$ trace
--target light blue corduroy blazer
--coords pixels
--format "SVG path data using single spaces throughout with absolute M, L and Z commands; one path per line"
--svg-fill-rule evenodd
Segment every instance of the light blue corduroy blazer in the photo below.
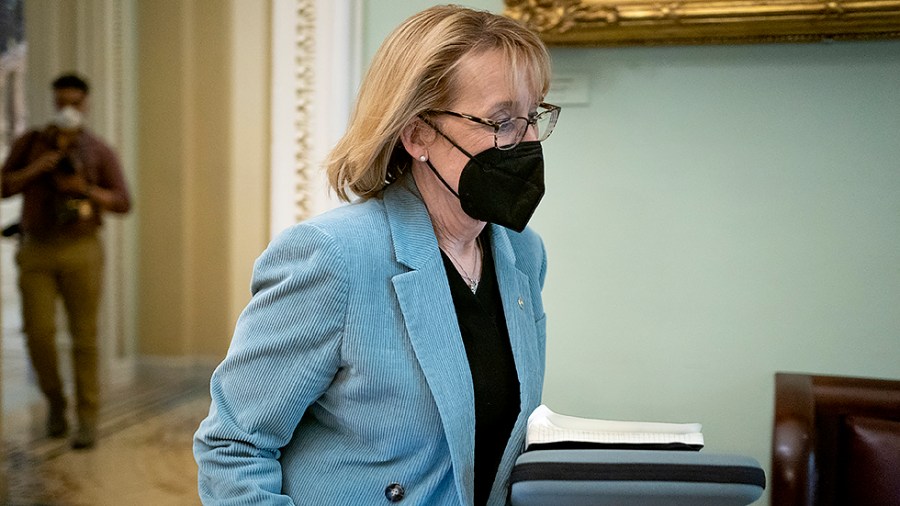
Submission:
M 211 377 L 211 411 L 194 436 L 194 453 L 199 466 L 199 492 L 206 504 L 254 504 L 367 505 L 388 504 L 385 489 L 403 490 L 402 505 L 472 505 L 475 419 L 472 380 L 442 260 L 427 211 L 410 177 L 390 184 L 381 197 L 344 206 L 288 229 L 275 239 L 255 263 L 252 300 L 239 318 L 228 354 Z M 540 294 L 547 266 L 541 239 L 530 229 L 517 233 L 491 225 L 493 255 L 520 386 L 521 409 L 503 457 L 489 504 L 505 505 L 512 466 L 523 446 L 527 417 L 540 403 L 545 358 L 545 317 Z

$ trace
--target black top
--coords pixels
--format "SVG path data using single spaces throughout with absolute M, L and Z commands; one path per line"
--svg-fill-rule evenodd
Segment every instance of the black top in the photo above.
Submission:
M 474 389 L 476 431 L 475 436 L 475 506 L 486 504 L 504 451 L 520 409 L 519 383 L 514 361 L 492 257 L 488 229 L 481 236 L 483 254 L 482 271 L 477 293 L 473 294 L 446 254 L 442 253 L 444 263 L 463 341 L 469 362 Z

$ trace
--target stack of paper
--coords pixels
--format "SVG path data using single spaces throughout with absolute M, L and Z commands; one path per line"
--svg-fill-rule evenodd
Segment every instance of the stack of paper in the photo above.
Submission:
M 541 405 L 529 417 L 526 440 L 526 451 L 541 449 L 575 449 L 584 448 L 678 450 L 700 450 L 704 444 L 700 423 L 670 423 L 617 421 L 582 418 L 558 414 L 552 411 L 546 405 Z

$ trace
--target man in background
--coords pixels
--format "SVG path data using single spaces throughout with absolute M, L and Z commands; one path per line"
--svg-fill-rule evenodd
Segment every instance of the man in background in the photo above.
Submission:
M 30 359 L 41 390 L 48 401 L 47 434 L 51 437 L 63 437 L 68 433 L 67 402 L 57 360 L 55 317 L 56 299 L 60 296 L 66 310 L 71 337 L 78 427 L 72 440 L 73 449 L 92 448 L 96 442 L 99 401 L 97 318 L 103 267 L 103 250 L 99 235 L 103 212 L 127 213 L 130 208 L 130 197 L 118 158 L 111 148 L 84 126 L 84 117 L 88 109 L 89 85 L 84 79 L 74 74 L 64 74 L 52 82 L 56 114 L 48 125 L 28 132 L 16 140 L 0 172 L 2 198 L 23 193 L 19 248 L 17 253 L 23 322 Z

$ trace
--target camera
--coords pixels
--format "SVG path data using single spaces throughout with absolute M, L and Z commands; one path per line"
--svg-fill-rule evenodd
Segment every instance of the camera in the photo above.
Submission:
M 94 210 L 89 200 L 85 198 L 76 198 L 66 197 L 58 200 L 56 206 L 57 223 L 60 225 L 69 225 L 77 223 L 82 220 L 90 219 L 94 215 Z
M 70 155 L 66 154 L 61 157 L 56 166 L 56 169 L 59 173 L 69 175 L 75 174 L 76 170 L 74 161 Z
M 94 210 L 89 200 L 80 196 L 76 196 L 68 194 L 58 194 L 55 199 L 56 213 L 56 220 L 58 225 L 71 225 L 77 223 L 82 220 L 89 219 L 93 216 Z M 65 175 L 73 175 L 77 173 L 76 165 L 77 161 L 68 153 L 63 155 L 57 163 L 55 170 L 58 174 Z

